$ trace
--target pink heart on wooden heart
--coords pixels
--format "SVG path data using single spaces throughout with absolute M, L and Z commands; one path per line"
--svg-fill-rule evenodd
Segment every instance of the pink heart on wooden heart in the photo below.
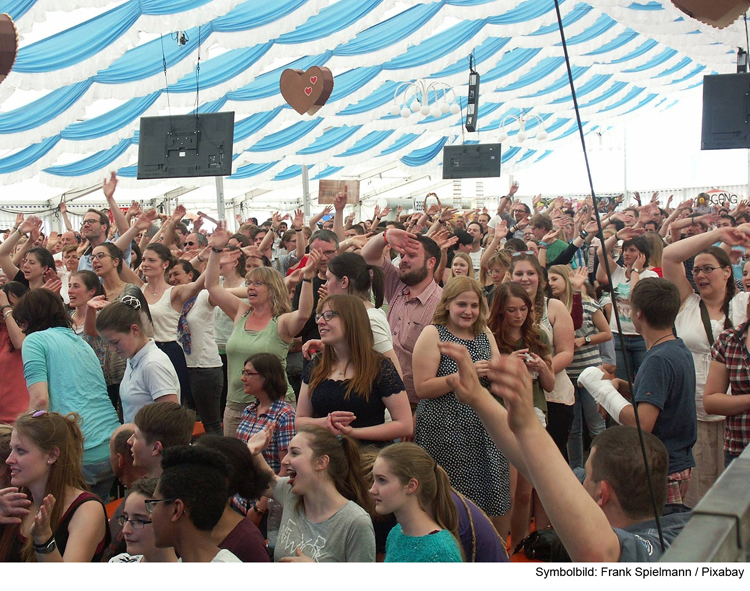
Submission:
M 283 71 L 280 78 L 279 85 L 280 91 L 286 102 L 300 114 L 313 115 L 324 105 L 331 95 L 334 85 L 333 75 L 329 68 L 314 66 L 306 71 L 289 69 Z

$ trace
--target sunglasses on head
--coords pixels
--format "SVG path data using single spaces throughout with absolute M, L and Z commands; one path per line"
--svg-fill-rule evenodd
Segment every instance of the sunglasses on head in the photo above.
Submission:
M 512 257 L 517 257 L 523 255 L 534 256 L 537 254 L 533 251 L 527 250 L 525 251 L 519 251 L 512 253 Z

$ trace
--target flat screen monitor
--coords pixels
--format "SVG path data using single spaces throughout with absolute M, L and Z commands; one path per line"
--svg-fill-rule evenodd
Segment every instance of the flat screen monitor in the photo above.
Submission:
M 750 148 L 750 74 L 746 73 L 704 76 L 703 85 L 703 109 L 701 149 L 706 150 L 743 148 Z
M 443 179 L 484 178 L 501 176 L 501 144 L 478 144 L 468 145 L 463 145 L 445 146 L 443 153 Z
M 208 114 L 152 117 L 141 117 L 140 122 L 140 129 L 137 174 L 137 179 L 176 178 L 206 176 L 230 176 L 232 171 L 234 111 Z

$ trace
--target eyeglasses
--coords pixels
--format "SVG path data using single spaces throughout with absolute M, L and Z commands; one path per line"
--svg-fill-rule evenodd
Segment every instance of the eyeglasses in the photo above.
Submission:
M 707 275 L 711 273 L 719 267 L 708 265 L 706 265 L 702 267 L 694 267 L 693 270 L 693 275 L 695 276 L 701 273 L 705 275 Z
M 152 521 L 148 521 L 137 519 L 127 519 L 124 515 L 120 515 L 116 517 L 116 521 L 120 527 L 124 527 L 125 523 L 130 523 L 131 527 L 135 530 L 139 530 L 143 528 L 146 524 L 152 524 Z
M 31 410 L 28 414 L 33 418 L 37 418 L 47 413 L 49 411 L 45 410 Z
M 185 245 L 190 246 L 196 246 L 198 243 L 194 241 L 187 241 L 186 240 Z
M 82 226 L 98 223 L 100 223 L 102 222 L 98 219 L 84 219 L 82 223 Z
M 252 286 L 256 288 L 257 288 L 268 285 L 268 283 L 263 281 L 257 280 L 248 281 L 245 283 L 247 287 Z
M 102 260 L 105 258 L 112 258 L 111 255 L 104 253 L 99 253 L 91 255 L 93 256 L 91 257 L 98 260 Z
M 512 257 L 517 257 L 523 255 L 534 256 L 537 254 L 533 251 L 527 250 L 525 251 L 519 251 L 512 253 Z
M 241 373 L 242 377 L 248 377 L 256 375 L 262 375 L 258 372 L 252 372 L 244 370 Z
M 315 322 L 319 322 L 322 317 L 326 322 L 330 322 L 333 318 L 339 316 L 339 313 L 331 310 L 326 311 L 315 315 Z
M 506 272 L 505 270 L 501 269 L 490 269 L 489 272 L 490 275 L 498 275 Z
M 162 503 L 170 503 L 175 501 L 176 499 L 171 498 L 169 499 L 148 499 L 144 500 L 144 504 L 146 509 L 149 514 L 152 514 L 154 509 L 157 504 Z

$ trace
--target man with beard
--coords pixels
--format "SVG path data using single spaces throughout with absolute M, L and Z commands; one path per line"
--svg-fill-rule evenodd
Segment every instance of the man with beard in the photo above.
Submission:
M 386 276 L 385 295 L 389 305 L 388 318 L 393 340 L 393 346 L 403 371 L 403 380 L 413 411 L 419 400 L 414 389 L 412 365 L 412 355 L 415 343 L 423 328 L 431 323 L 442 294 L 442 290 L 433 279 L 433 273 L 440 261 L 441 255 L 440 247 L 431 238 L 420 235 L 414 235 L 396 228 L 389 228 L 385 232 L 374 237 L 363 247 L 361 254 L 368 264 L 381 266 Z M 384 248 L 389 245 L 400 253 L 400 263 L 398 269 L 391 263 L 388 257 L 384 257 Z

